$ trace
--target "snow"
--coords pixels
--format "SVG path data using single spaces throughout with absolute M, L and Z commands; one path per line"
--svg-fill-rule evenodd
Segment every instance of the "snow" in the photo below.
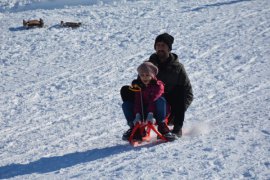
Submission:
M 79 1 L 75 1 L 0 0 L 0 24 L 1 28 L 0 39 L 0 74 L 0 179 L 255 179 L 270 180 L 270 70 L 270 0 L 207 0 L 119 1 Z M 178 54 L 188 73 L 193 86 L 195 98 L 193 104 L 187 111 L 184 126 L 184 137 L 173 142 L 158 144 L 152 144 L 135 148 L 120 139 L 127 127 L 121 108 L 121 99 L 119 93 L 121 86 L 128 84 L 136 77 L 136 67 L 154 52 L 153 45 L 155 37 L 162 32 L 168 32 L 174 36 L 173 52 Z M 40 19 L 44 19 L 45 27 L 26 30 L 22 27 L 22 19 Z M 82 22 L 82 27 L 75 29 L 59 28 L 60 20 Z

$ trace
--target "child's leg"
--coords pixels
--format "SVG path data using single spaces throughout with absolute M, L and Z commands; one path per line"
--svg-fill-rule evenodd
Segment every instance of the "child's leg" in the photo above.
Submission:
M 172 141 L 176 139 L 175 135 L 173 135 L 170 131 L 170 130 L 165 121 L 166 120 L 167 112 L 167 103 L 164 97 L 160 97 L 156 102 L 156 116 L 155 116 L 158 126 L 158 130 L 168 141 Z
M 167 111 L 167 103 L 164 97 L 161 97 L 155 101 L 156 109 L 155 115 L 154 115 L 156 120 L 158 124 L 161 123 L 165 123 L 166 116 L 167 114 L 166 109 Z

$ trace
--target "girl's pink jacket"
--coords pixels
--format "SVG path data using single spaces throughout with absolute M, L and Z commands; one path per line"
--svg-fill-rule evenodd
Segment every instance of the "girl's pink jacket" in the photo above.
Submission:
M 152 80 L 150 84 L 146 87 L 141 88 L 141 92 L 136 92 L 135 95 L 135 103 L 134 112 L 135 114 L 138 113 L 142 114 L 142 109 L 141 104 L 142 106 L 141 99 L 141 94 L 139 93 L 142 93 L 143 105 L 145 107 L 147 107 L 146 112 L 143 113 L 146 113 L 151 112 L 155 113 L 155 104 L 154 102 L 163 95 L 164 91 L 164 85 L 162 81 L 158 80 Z M 145 111 L 145 108 L 144 109 Z

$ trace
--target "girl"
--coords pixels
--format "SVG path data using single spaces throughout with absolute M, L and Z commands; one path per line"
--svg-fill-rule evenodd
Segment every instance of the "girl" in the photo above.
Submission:
M 139 75 L 138 79 L 133 81 L 132 84 L 133 88 L 135 86 L 140 87 L 140 91 L 135 92 L 134 102 L 124 102 L 122 107 L 130 128 L 127 132 L 125 132 L 123 136 L 123 140 L 128 140 L 129 136 L 130 136 L 135 124 L 143 121 L 150 122 L 154 123 L 154 118 L 156 119 L 158 127 L 158 131 L 169 141 L 175 140 L 175 136 L 171 133 L 165 121 L 167 113 L 166 100 L 162 96 L 164 92 L 164 86 L 163 82 L 157 79 L 156 76 L 158 72 L 158 68 L 150 62 L 143 62 L 137 69 L 138 75 Z M 134 110 L 134 114 L 130 115 L 127 114 L 127 109 L 132 108 L 132 105 Z M 135 119 L 134 117 L 135 114 Z

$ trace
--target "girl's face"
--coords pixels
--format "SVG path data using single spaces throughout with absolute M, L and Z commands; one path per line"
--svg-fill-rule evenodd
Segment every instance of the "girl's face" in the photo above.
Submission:
M 139 74 L 141 81 L 147 86 L 153 78 L 152 77 L 150 74 L 146 73 L 141 73 L 143 74 Z

